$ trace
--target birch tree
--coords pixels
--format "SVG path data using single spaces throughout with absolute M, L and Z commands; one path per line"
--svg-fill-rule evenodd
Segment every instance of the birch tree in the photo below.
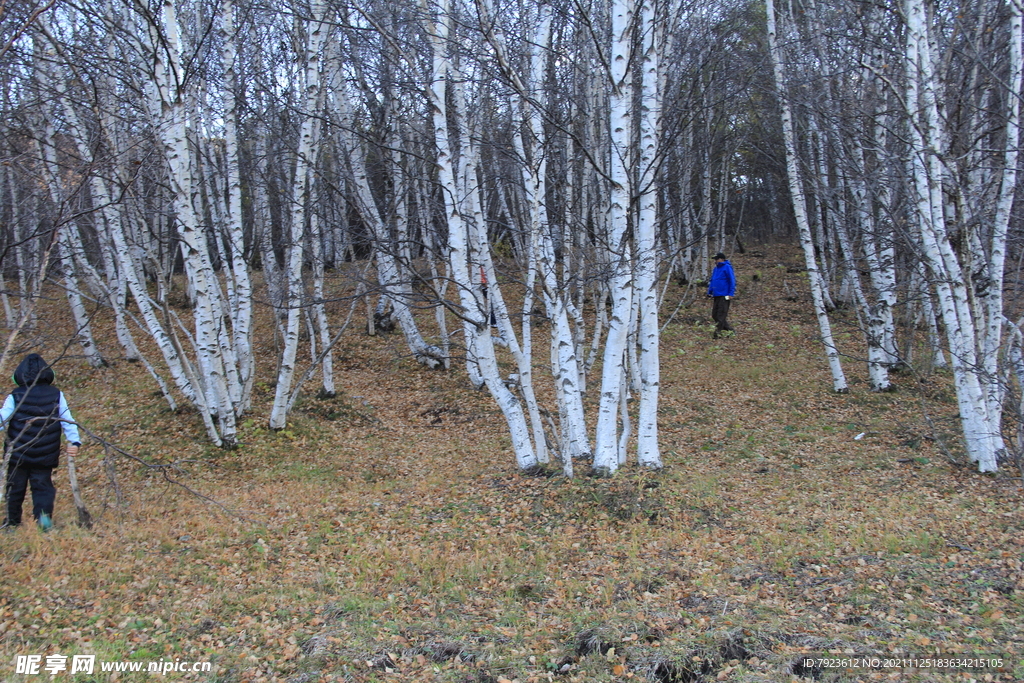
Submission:
M 848 387 L 832 332 L 831 325 L 825 305 L 825 294 L 817 262 L 804 192 L 802 175 L 799 167 L 791 104 L 786 93 L 782 54 L 778 44 L 774 0 L 766 0 L 767 24 L 769 48 L 780 103 L 789 188 L 810 284 L 814 310 L 831 372 L 834 392 L 848 393 Z
M 252 353 L 252 320 L 253 290 L 248 263 L 245 258 L 245 244 L 242 209 L 241 163 L 238 138 L 238 61 L 236 44 L 237 26 L 235 4 L 233 0 L 222 0 L 220 8 L 221 58 L 224 77 L 224 125 L 226 186 L 225 231 L 227 253 L 228 301 L 231 311 L 233 351 L 238 363 L 237 369 L 240 393 L 235 397 L 236 411 L 240 414 L 248 410 L 255 373 L 255 363 Z
M 631 54 L 634 6 L 632 0 L 612 0 L 610 4 L 611 24 L 611 42 L 608 77 L 609 97 L 609 158 L 610 205 L 606 247 L 609 257 L 610 274 L 609 283 L 612 304 L 604 350 L 594 458 L 594 470 L 605 475 L 612 474 L 625 460 L 625 453 L 620 442 L 619 423 L 620 405 L 625 399 L 623 387 L 630 316 L 633 309 L 632 251 L 628 232 L 630 200 L 633 187 L 628 170 L 633 159 L 631 106 L 632 86 Z
M 287 424 L 287 408 L 294 374 L 299 341 L 299 330 L 303 305 L 305 301 L 305 284 L 302 276 L 306 219 L 314 191 L 312 174 L 316 153 L 317 108 L 321 93 L 321 52 L 326 36 L 326 5 L 318 0 L 313 0 L 310 5 L 309 21 L 299 24 L 306 29 L 301 58 L 303 67 L 301 86 L 302 119 L 293 180 L 289 238 L 287 246 L 287 317 L 274 401 L 269 422 L 270 429 L 283 429 Z
M 658 280 L 660 260 L 658 254 L 656 234 L 658 222 L 657 199 L 657 180 L 658 141 L 660 129 L 661 76 L 659 63 L 661 44 L 663 38 L 654 0 L 643 0 L 641 12 L 642 50 L 642 73 L 639 169 L 639 208 L 637 216 L 637 254 L 636 282 L 639 310 L 640 377 L 641 381 L 638 421 L 638 460 L 642 466 L 658 470 L 662 465 L 658 440 L 657 418 L 660 377 L 659 346 L 660 330 L 658 320 Z
M 550 361 L 560 425 L 560 452 L 565 476 L 573 476 L 573 458 L 589 458 L 591 454 L 583 409 L 578 350 L 569 317 L 571 290 L 559 277 L 548 209 L 547 168 L 552 149 L 544 129 L 543 114 L 546 107 L 546 96 L 543 83 L 552 31 L 552 9 L 546 5 L 539 6 L 535 32 L 523 59 L 530 67 L 522 76 L 512 64 L 503 34 L 498 25 L 490 2 L 483 1 L 478 4 L 483 31 L 494 50 L 501 69 L 517 94 L 516 115 L 513 119 L 513 144 L 521 166 L 528 239 L 526 247 L 527 289 L 522 318 L 522 349 L 516 341 L 505 311 L 500 312 L 504 336 L 511 341 L 518 368 L 518 382 L 527 406 L 539 461 L 546 462 L 544 430 L 533 388 L 531 311 L 534 282 L 539 279 L 545 309 L 551 322 Z M 494 273 L 488 273 L 489 281 L 495 283 Z
M 459 294 L 460 313 L 469 361 L 475 363 L 482 381 L 498 404 L 508 425 L 517 464 L 522 469 L 527 470 L 537 465 L 537 456 L 530 438 L 530 431 L 520 403 L 504 383 L 498 369 L 487 313 L 482 310 L 478 282 L 474 281 L 473 274 L 479 267 L 479 261 L 472 258 L 471 249 L 472 239 L 470 231 L 480 227 L 479 217 L 472 223 L 467 220 L 459 201 L 469 182 L 475 184 L 475 163 L 466 119 L 460 120 L 460 163 L 462 167 L 463 188 L 458 188 L 453 149 L 448 131 L 447 83 L 450 74 L 451 65 L 448 57 L 449 41 L 455 39 L 451 34 L 451 10 L 448 0 L 443 0 L 427 30 L 433 56 L 432 73 L 428 95 L 431 108 L 438 179 L 443 195 L 445 215 L 448 231 L 449 260 L 453 279 Z M 457 85 L 453 100 L 456 104 L 456 117 L 464 113 L 464 97 Z
M 924 261 L 931 275 L 948 341 L 961 422 L 968 454 L 982 472 L 995 471 L 1003 447 L 1000 426 L 1001 410 L 991 411 L 998 402 L 986 388 L 986 384 L 998 381 L 998 376 L 985 376 L 984 367 L 992 367 L 979 351 L 981 321 L 972 308 L 972 295 L 967 286 L 968 278 L 953 246 L 948 228 L 943 185 L 947 173 L 943 161 L 948 139 L 939 110 L 937 79 L 930 24 L 923 0 L 905 0 L 903 7 L 906 30 L 906 103 L 909 126 L 915 226 L 919 231 Z M 1007 142 L 1013 149 L 1008 156 L 1016 165 L 1016 114 L 1010 110 Z M 1005 235 L 996 232 L 988 254 L 1000 262 Z M 1018 29 L 1012 29 L 1011 61 L 1019 58 L 1020 42 Z M 1020 80 L 1011 80 L 1017 90 L 1010 93 L 1008 100 L 1019 100 Z M 1003 273 L 991 271 L 1000 290 Z M 1016 9 L 1013 14 L 1019 27 L 1020 15 Z M 1002 315 L 995 326 L 1002 329 Z M 1019 62 L 1010 69 L 1019 71 Z

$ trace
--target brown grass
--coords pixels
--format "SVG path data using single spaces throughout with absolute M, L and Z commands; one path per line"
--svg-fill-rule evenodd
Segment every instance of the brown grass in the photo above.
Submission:
M 195 412 L 170 413 L 141 367 L 122 362 L 98 371 L 70 358 L 59 365 L 59 378 L 82 424 L 132 453 L 155 462 L 186 461 L 171 477 L 227 507 L 231 514 L 121 457 L 113 460 L 124 503 L 118 505 L 99 445 L 88 443 L 78 461 L 85 498 L 96 521 L 93 530 L 78 529 L 63 469 L 58 472 L 57 530 L 45 536 L 31 527 L 0 536 L 4 564 L 0 602 L 0 680 L 34 680 L 14 675 L 15 655 L 95 653 L 106 660 L 210 660 L 213 675 L 169 674 L 166 679 L 220 681 L 452 681 L 785 681 L 804 652 L 887 657 L 901 652 L 1004 656 L 1011 668 L 989 680 L 1022 679 L 1022 494 L 1010 478 L 978 475 L 945 457 L 936 435 L 956 454 L 956 416 L 945 376 L 897 376 L 895 394 L 869 394 L 863 368 L 848 360 L 852 394 L 833 395 L 808 301 L 785 301 L 781 281 L 804 284 L 775 265 L 790 258 L 788 251 L 768 248 L 766 257 L 736 256 L 742 288 L 733 310 L 738 336 L 713 342 L 703 300 L 684 310 L 663 336 L 661 431 L 666 470 L 656 475 L 628 467 L 612 480 L 526 477 L 517 472 L 499 412 L 487 395 L 470 389 L 461 366 L 447 374 L 422 370 L 404 356 L 400 335 L 374 339 L 353 331 L 339 349 L 337 398 L 318 400 L 312 383 L 286 431 L 266 431 L 272 367 L 258 380 L 253 414 L 242 427 L 242 448 L 228 452 L 207 446 Z M 820 681 L 985 679 L 985 673 L 797 670 Z M 836 319 L 844 350 L 859 358 L 855 331 L 841 314 Z M 272 335 L 263 319 L 258 350 L 271 365 Z M 115 340 L 100 319 L 100 344 L 112 353 Z M 922 404 L 945 434 L 936 434 L 921 421 Z M 117 680 L 153 680 L 153 675 L 127 674 Z M 115 680 L 100 673 L 72 680 Z

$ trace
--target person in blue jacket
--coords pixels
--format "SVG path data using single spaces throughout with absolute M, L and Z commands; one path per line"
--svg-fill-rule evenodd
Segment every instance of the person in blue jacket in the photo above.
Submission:
M 70 457 L 77 455 L 80 444 L 79 432 L 63 393 L 52 384 L 55 378 L 54 372 L 39 354 L 31 353 L 26 356 L 15 370 L 13 378 L 17 385 L 0 408 L 0 425 L 7 426 L 7 441 L 5 446 L 10 452 L 6 483 L 7 519 L 4 526 L 15 527 L 20 525 L 22 520 L 22 508 L 27 489 L 31 486 L 33 506 L 33 516 L 44 531 L 51 529 L 56 490 L 52 481 L 52 471 L 58 466 L 62 432 L 68 442 L 67 452 Z
M 711 275 L 707 292 L 708 298 L 713 298 L 712 317 L 717 324 L 713 337 L 718 338 L 723 331 L 734 331 L 732 326 L 728 322 L 728 316 L 731 300 L 735 297 L 736 279 L 732 266 L 724 254 L 720 252 L 713 257 L 716 263 Z

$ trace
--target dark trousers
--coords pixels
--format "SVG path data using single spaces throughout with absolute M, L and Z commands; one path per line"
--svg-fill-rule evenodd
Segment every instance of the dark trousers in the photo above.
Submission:
M 7 521 L 9 525 L 20 525 L 22 520 L 22 510 L 27 488 L 31 486 L 33 506 L 33 516 L 37 521 L 43 512 L 52 517 L 56 494 L 56 489 L 52 482 L 52 476 L 53 468 L 27 468 L 11 464 L 8 471 L 6 496 L 7 500 Z
M 712 317 L 717 324 L 714 336 L 717 338 L 722 331 L 733 331 L 732 327 L 728 322 L 728 315 L 731 301 L 724 296 L 715 296 L 713 300 Z

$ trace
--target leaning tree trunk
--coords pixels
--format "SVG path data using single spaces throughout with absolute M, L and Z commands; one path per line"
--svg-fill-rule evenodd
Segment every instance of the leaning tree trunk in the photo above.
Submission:
M 1005 278 L 1006 249 L 1010 216 L 1015 196 L 1020 140 L 1020 113 L 1022 90 L 1022 17 L 1023 0 L 1010 0 L 1009 81 L 1008 85 L 1006 135 L 1002 176 L 1000 181 L 988 260 L 988 285 L 984 308 L 985 320 L 982 343 L 983 370 L 989 414 L 993 418 L 1002 414 L 1006 385 L 1001 381 L 1000 354 L 1003 343 L 1004 311 L 1003 286 Z M 995 435 L 998 440 L 995 445 L 998 451 L 1002 451 L 1001 432 Z
M 938 155 L 946 149 L 936 99 L 936 86 L 930 49 L 926 13 L 923 0 L 905 0 L 904 7 L 907 25 L 906 48 L 906 103 L 909 120 L 914 211 L 925 262 L 931 275 L 948 341 L 962 428 L 969 457 L 977 463 L 981 473 L 997 470 L 997 448 L 994 436 L 999 433 L 998 415 L 990 415 L 984 389 L 979 377 L 975 337 L 976 326 L 963 273 L 946 227 L 942 181 L 945 173 Z
M 76 227 L 70 224 L 55 227 L 59 231 L 56 247 L 64 277 L 66 295 L 76 327 L 76 338 L 88 362 L 95 368 L 103 367 L 107 365 L 98 348 L 93 337 L 90 316 L 86 310 L 77 278 L 76 257 L 69 234 Z M 60 186 L 61 175 L 56 160 L 57 138 L 52 121 L 48 120 L 44 125 L 45 131 L 40 137 L 39 146 L 47 173 L 47 179 L 53 203 L 57 210 L 65 203 Z
M 544 129 L 542 110 L 546 105 L 543 83 L 547 60 L 547 49 L 551 39 L 552 9 L 545 5 L 540 7 L 533 42 L 528 48 L 529 74 L 522 77 L 513 66 L 507 53 L 504 36 L 492 19 L 492 7 L 488 0 L 478 2 L 481 16 L 481 23 L 503 71 L 518 95 L 513 138 L 514 149 L 520 158 L 528 240 L 524 240 L 527 269 L 527 288 L 523 319 L 524 352 L 516 352 L 521 387 L 531 420 L 538 461 L 547 462 L 543 425 L 533 390 L 531 323 L 529 309 L 532 305 L 533 286 L 539 276 L 547 316 L 550 321 L 550 360 L 560 424 L 560 453 L 565 476 L 573 477 L 573 458 L 589 458 L 591 451 L 587 437 L 580 380 L 582 376 L 578 351 L 568 313 L 571 303 L 571 293 L 568 288 L 560 286 L 548 210 L 547 169 L 551 147 Z
M 374 243 L 378 285 L 383 291 L 380 304 L 383 308 L 390 305 L 401 329 L 407 345 L 416 361 L 432 369 L 444 368 L 446 364 L 447 354 L 443 349 L 427 342 L 419 329 L 410 306 L 412 295 L 408 274 L 409 264 L 401 259 L 401 240 L 391 240 L 387 224 L 381 215 L 372 192 L 365 147 L 351 130 L 354 128 L 352 106 L 344 92 L 334 92 L 333 102 L 342 119 L 341 138 L 348 159 L 356 208 L 363 219 Z M 397 219 L 407 222 L 408 216 L 404 212 Z M 396 174 L 401 170 L 392 167 L 392 172 Z M 404 232 L 408 227 L 404 225 L 399 228 Z
M 148 23 L 150 53 L 158 56 L 155 65 L 150 104 L 159 124 L 159 140 L 167 167 L 171 198 L 187 277 L 194 299 L 194 340 L 196 349 L 198 373 L 193 373 L 193 384 L 197 396 L 202 395 L 204 400 L 199 407 L 210 438 L 218 446 L 234 445 L 236 428 L 234 411 L 231 405 L 220 341 L 223 313 L 220 289 L 210 260 L 205 231 L 201 228 L 193 201 L 195 187 L 193 155 L 187 122 L 189 93 L 185 90 L 186 82 L 182 63 L 182 39 L 174 2 L 163 3 L 160 19 L 155 17 Z M 214 412 L 219 420 L 216 425 L 212 419 Z
M 825 297 L 814 248 L 799 164 L 791 106 L 786 91 L 781 51 L 778 45 L 774 4 L 773 0 L 766 0 L 767 14 L 768 40 L 776 87 L 779 97 L 781 109 L 783 133 L 786 151 L 787 173 L 792 202 L 806 263 L 816 317 L 832 376 L 834 392 L 848 393 L 848 387 L 832 333 L 825 302 Z
M 436 165 L 439 183 L 444 199 L 445 220 L 448 226 L 450 266 L 453 282 L 458 286 L 467 353 L 474 356 L 482 379 L 504 415 L 508 426 L 518 466 L 525 470 L 536 467 L 537 459 L 530 438 L 530 430 L 521 406 L 514 395 L 502 381 L 497 364 L 488 320 L 481 308 L 472 274 L 479 265 L 471 260 L 471 228 L 480 229 L 478 225 L 470 226 L 457 203 L 466 187 L 458 187 L 448 129 L 447 84 L 450 66 L 447 54 L 451 18 L 448 0 L 443 0 L 434 26 L 428 30 L 432 49 L 432 75 L 428 95 L 431 107 L 433 129 L 437 152 Z M 462 120 L 460 145 L 462 172 L 464 178 L 476 172 L 470 136 L 466 126 L 469 120 Z M 462 115 L 465 110 L 457 84 L 455 93 L 456 115 Z

